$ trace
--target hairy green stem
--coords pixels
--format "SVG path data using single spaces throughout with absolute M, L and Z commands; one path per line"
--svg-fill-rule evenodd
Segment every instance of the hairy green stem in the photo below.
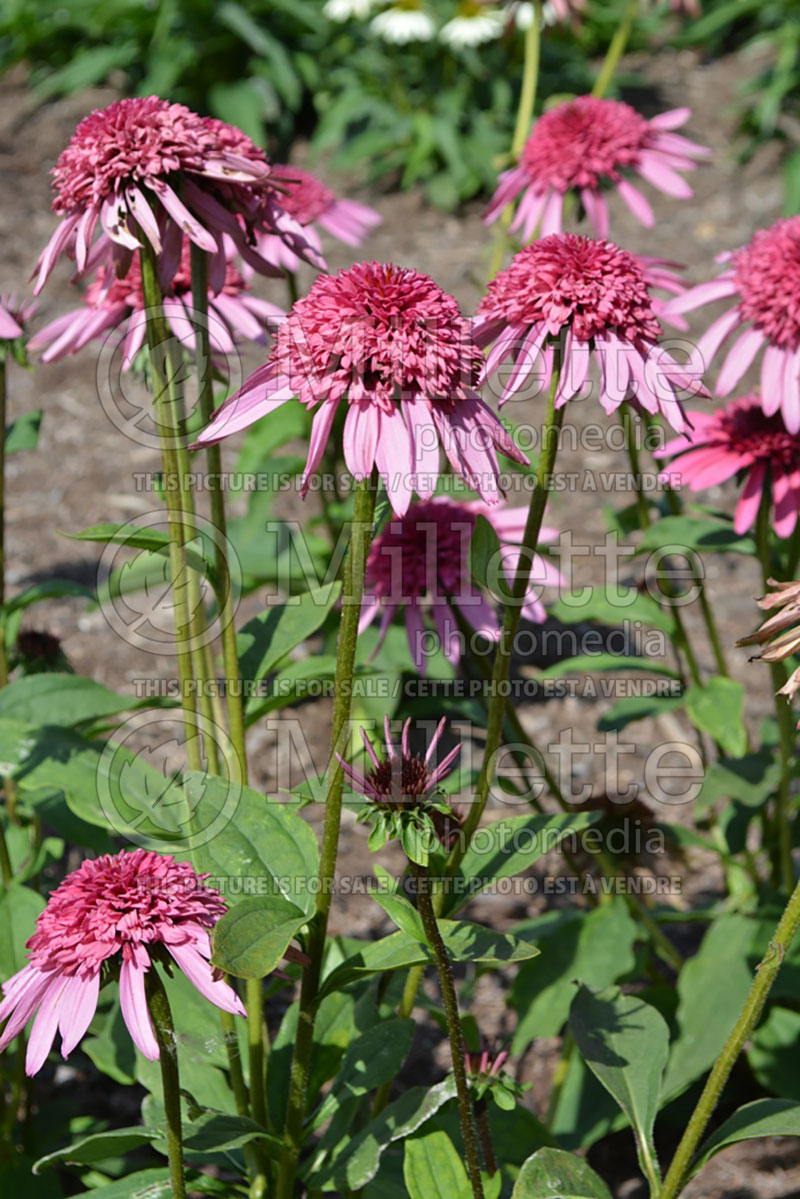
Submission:
M 542 0 L 533 0 L 533 12 L 530 27 L 525 31 L 523 78 L 510 154 L 515 165 L 519 158 L 532 126 L 539 71 L 541 40 L 542 12 Z M 492 280 L 501 268 L 508 241 L 508 232 L 514 209 L 513 202 L 505 207 L 499 219 L 499 229 L 491 259 L 488 279 Z
M 188 763 L 192 770 L 202 770 L 201 746 L 197 734 L 197 718 L 194 700 L 194 677 L 190 645 L 192 640 L 187 588 L 188 569 L 186 561 L 184 523 L 180 493 L 169 485 L 171 477 L 177 477 L 178 469 L 174 446 L 178 436 L 177 415 L 171 390 L 160 358 L 166 351 L 170 336 L 163 310 L 162 294 L 158 278 L 158 265 L 155 253 L 148 241 L 140 248 L 140 259 L 143 297 L 146 311 L 146 326 L 156 413 L 166 485 L 165 489 L 169 536 L 169 556 L 175 618 L 176 652 L 182 709 L 184 717 Z
M 290 1079 L 290 1086 L 284 1137 L 284 1151 L 281 1160 L 276 1194 L 278 1199 L 291 1199 L 302 1140 L 316 1008 L 329 913 L 332 901 L 341 817 L 344 775 L 335 755 L 345 753 L 349 727 L 353 677 L 367 556 L 371 539 L 376 487 L 370 478 L 356 484 L 354 516 L 346 562 L 334 689 L 330 762 L 328 768 L 326 805 L 320 855 L 319 880 L 315 912 L 309 926 L 307 950 L 310 961 L 303 971 L 299 1004 L 298 1023 Z
M 794 885 L 794 874 L 792 858 L 792 843 L 790 787 L 794 737 L 791 709 L 785 698 L 778 693 L 788 680 L 788 673 L 783 662 L 770 662 L 770 671 L 776 717 L 779 733 L 779 746 L 781 771 L 778 791 L 775 798 L 775 818 L 778 835 L 778 854 L 774 874 L 788 894 Z M 765 485 L 760 504 L 757 519 L 756 542 L 765 591 L 769 589 L 768 581 L 772 574 L 769 538 L 771 499 L 771 487 Z
M 627 46 L 634 24 L 638 9 L 638 0 L 629 0 L 628 4 L 622 19 L 613 36 L 600 71 L 591 94 L 596 97 L 600 98 L 604 96 L 612 80 L 620 60 Z
M 781 964 L 800 923 L 800 884 L 795 888 L 771 939 L 766 954 L 758 967 L 747 998 L 737 1021 L 714 1065 L 675 1154 L 658 1195 L 658 1199 L 674 1199 L 683 1189 L 699 1142 L 734 1065 L 756 1024 Z
M 3 885 L 7 890 L 10 886 L 13 879 L 13 872 L 5 833 L 5 829 L 0 819 L 0 874 Z
M 221 452 L 218 444 L 207 448 L 208 484 L 212 523 L 218 533 L 215 539 L 215 563 L 220 609 L 219 617 L 226 684 L 226 700 L 231 737 L 238 760 L 238 779 L 246 784 L 248 778 L 243 703 L 237 650 L 230 568 L 227 553 L 227 522 L 221 478 Z M 213 383 L 208 315 L 208 262 L 206 253 L 192 243 L 192 275 L 193 305 L 197 314 L 197 357 L 199 374 L 199 408 L 205 424 L 211 421 L 214 410 Z
M 146 989 L 147 1001 L 159 1050 L 159 1060 L 162 1078 L 165 1112 L 169 1169 L 172 1194 L 175 1199 L 186 1199 L 181 1118 L 181 1101 L 177 1049 L 171 1012 L 167 994 L 154 964 L 146 975 Z
M 431 880 L 425 868 L 412 863 L 416 887 L 418 908 L 427 943 L 433 954 L 439 979 L 448 1031 L 457 1096 L 457 1101 L 471 1187 L 475 1199 L 483 1199 L 484 1194 L 474 1116 L 466 1070 L 465 1045 L 459 1014 L 452 967 L 438 925 L 431 897 Z

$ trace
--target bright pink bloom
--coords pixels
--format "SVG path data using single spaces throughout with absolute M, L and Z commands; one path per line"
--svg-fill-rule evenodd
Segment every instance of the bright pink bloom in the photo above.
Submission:
M 462 502 L 441 496 L 430 501 L 412 504 L 403 518 L 388 523 L 370 547 L 366 569 L 366 587 L 360 625 L 363 631 L 381 610 L 380 646 L 398 609 L 403 607 L 410 654 L 419 672 L 425 674 L 427 640 L 423 615 L 432 617 L 442 649 L 453 665 L 461 657 L 462 639 L 452 605 L 474 629 L 493 641 L 499 637 L 500 626 L 495 610 L 472 578 L 469 568 L 469 547 L 478 514 L 483 515 L 494 525 L 504 550 L 502 564 L 509 591 L 516 572 L 527 513 L 526 508 L 489 507 L 479 501 Z M 543 586 L 557 586 L 564 581 L 554 566 L 537 554 L 533 561 L 528 594 L 521 609 L 523 615 L 539 624 L 547 617 L 538 595 Z M 543 528 L 539 542 L 551 541 L 558 535 L 555 529 Z
M 568 191 L 576 192 L 597 237 L 607 238 L 609 225 L 608 212 L 601 184 L 612 183 L 635 217 L 647 227 L 653 227 L 654 216 L 647 200 L 622 172 L 633 171 L 664 193 L 680 198 L 690 198 L 693 192 L 678 171 L 691 169 L 697 164 L 692 160 L 706 155 L 710 151 L 673 132 L 689 118 L 689 108 L 673 109 L 648 120 L 624 102 L 585 96 L 561 103 L 543 114 L 534 125 L 517 165 L 500 176 L 495 194 L 483 217 L 487 224 L 492 222 L 522 193 L 511 229 L 521 229 L 525 241 L 530 240 L 541 223 L 540 236 L 561 232 L 563 202 Z
M 800 435 L 788 432 L 779 413 L 767 416 L 759 398 L 752 394 L 731 402 L 724 408 L 711 413 L 692 412 L 692 432 L 671 441 L 653 453 L 655 457 L 680 455 L 661 476 L 673 486 L 687 485 L 694 492 L 719 484 L 741 471 L 746 473 L 746 482 L 736 509 L 734 524 L 735 532 L 742 534 L 752 527 L 756 519 L 769 472 L 775 511 L 775 528 L 780 537 L 788 537 L 794 530 L 800 508 Z
M 245 428 L 295 396 L 316 411 L 301 492 L 305 495 L 323 454 L 340 401 L 347 404 L 343 445 L 346 467 L 357 480 L 369 476 L 375 465 L 384 481 L 395 513 L 401 516 L 407 511 L 413 491 L 428 499 L 438 483 L 440 439 L 453 469 L 487 502 L 496 503 L 500 492 L 497 449 L 519 463 L 528 461 L 477 392 L 481 358 L 472 341 L 470 324 L 459 313 L 458 304 L 423 273 L 391 264 L 364 261 L 333 276 L 318 276 L 306 297 L 299 299 L 278 331 L 271 356 L 221 408 L 196 444 L 209 445 Z
M 682 388 L 698 396 L 709 394 L 693 375 L 673 361 L 657 344 L 661 329 L 648 288 L 648 271 L 653 267 L 613 244 L 572 234 L 556 234 L 537 240 L 518 253 L 509 266 L 493 280 L 479 306 L 475 324 L 476 341 L 484 346 L 494 343 L 484 366 L 484 377 L 491 375 L 510 354 L 516 363 L 502 394 L 501 403 L 518 392 L 532 375 L 540 379 L 541 390 L 549 388 L 553 367 L 553 340 L 563 335 L 561 371 L 555 398 L 556 408 L 586 389 L 592 352 L 601 370 L 599 400 L 608 415 L 625 400 L 633 400 L 649 413 L 661 412 L 678 433 L 686 428 L 677 390 Z
M 389 717 L 383 718 L 387 758 L 379 759 L 363 727 L 361 731 L 362 739 L 373 768 L 361 775 L 340 756 L 336 755 L 346 777 L 355 790 L 380 806 L 401 807 L 422 804 L 450 772 L 451 765 L 460 752 L 460 744 L 451 750 L 437 767 L 431 768 L 430 761 L 446 725 L 446 718 L 442 718 L 423 758 L 411 755 L 409 744 L 410 718 L 403 725 L 401 737 L 401 751 L 398 755 L 393 743 Z
M 311 172 L 292 165 L 277 165 L 273 168 L 281 177 L 281 190 L 278 196 L 278 202 L 304 230 L 306 239 L 321 257 L 322 250 L 315 224 L 332 236 L 350 246 L 359 247 L 371 230 L 382 222 L 382 217 L 374 209 L 352 200 L 340 199 Z M 266 233 L 259 236 L 259 249 L 265 257 L 288 270 L 296 271 L 300 260 L 285 241 L 273 234 Z
M 75 258 L 80 275 L 112 257 L 120 274 L 126 274 L 132 254 L 146 238 L 160 256 L 161 283 L 166 285 L 180 265 L 183 234 L 212 256 L 211 275 L 213 290 L 223 283 L 225 259 L 224 236 L 230 237 L 245 260 L 262 273 L 277 273 L 254 249 L 255 231 L 281 223 L 281 232 L 293 234 L 298 248 L 306 244 L 301 228 L 276 204 L 273 173 L 264 153 L 241 132 L 221 122 L 198 116 L 185 107 L 154 97 L 121 99 L 83 119 L 52 172 L 56 196 L 52 207 L 63 218 L 37 263 L 36 294 L 41 289 L 62 251 Z M 92 242 L 99 223 L 101 233 L 97 242 Z
M 212 969 L 210 931 L 227 908 L 219 892 L 204 885 L 205 875 L 197 875 L 190 865 L 152 851 L 139 849 L 86 861 L 53 891 L 28 943 L 29 964 L 3 984 L 0 1020 L 8 1020 L 0 1040 L 0 1052 L 19 1034 L 36 1011 L 27 1049 L 26 1072 L 32 1076 L 42 1067 L 59 1030 L 62 1040 L 61 1053 L 65 1059 L 85 1034 L 95 1013 L 103 968 L 107 961 L 119 965 L 121 1011 L 134 1043 L 148 1060 L 160 1056 L 145 998 L 145 977 L 151 966 L 151 951 L 168 954 L 205 998 L 227 1012 L 245 1015 L 243 1005 L 231 987 Z
M 484 1075 L 495 1076 L 500 1073 L 509 1056 L 509 1052 L 506 1048 L 495 1053 L 488 1048 L 484 1048 L 479 1052 L 465 1052 L 465 1066 L 468 1073 L 474 1075 Z
M 730 255 L 720 256 L 732 263 L 714 280 L 699 285 L 667 304 L 667 314 L 682 314 L 719 299 L 736 297 L 736 305 L 714 320 L 696 344 L 702 360 L 709 363 L 729 335 L 738 335 L 729 349 L 718 376 L 715 391 L 718 396 L 729 396 L 760 350 L 764 348 L 761 372 L 761 403 L 768 416 L 781 409 L 787 429 L 793 433 L 800 431 L 800 222 L 800 216 L 779 220 L 767 229 L 757 232 L 748 245 Z
M 123 279 L 116 278 L 110 267 L 99 267 L 94 281 L 89 285 L 82 306 L 58 317 L 34 335 L 29 344 L 31 351 L 42 351 L 42 362 L 52 362 L 74 353 L 102 334 L 127 322 L 122 365 L 127 371 L 144 343 L 146 331 L 139 253 L 135 252 L 130 268 Z M 267 329 L 285 316 L 281 309 L 252 295 L 241 274 L 229 260 L 226 264 L 224 283 L 215 295 L 209 287 L 209 332 L 212 348 L 220 354 L 232 353 L 235 339 L 244 337 L 266 345 Z M 191 314 L 193 307 L 189 241 L 184 239 L 181 265 L 164 292 L 164 314 L 176 338 L 190 349 L 194 349 L 197 327 Z

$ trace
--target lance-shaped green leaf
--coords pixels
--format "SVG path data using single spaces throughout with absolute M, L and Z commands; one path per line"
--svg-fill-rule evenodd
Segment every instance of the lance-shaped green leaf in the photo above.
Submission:
M 713 738 L 729 756 L 736 758 L 744 754 L 747 748 L 747 733 L 744 722 L 744 685 L 737 681 L 720 676 L 709 678 L 704 686 L 691 686 L 684 695 L 686 711 L 695 726 Z
M 103 523 L 86 529 L 76 534 L 63 534 L 71 539 L 108 544 L 118 544 L 127 548 L 145 550 L 165 555 L 169 554 L 169 536 L 166 531 L 155 528 L 138 527 L 128 524 Z M 213 581 L 217 580 L 213 565 L 213 546 L 206 547 L 201 537 L 196 544 L 201 547 L 202 553 L 188 545 L 185 549 L 186 560 L 188 566 L 203 576 L 207 575 Z
M 433 962 L 432 951 L 404 932 L 400 931 L 378 941 L 366 943 L 364 949 L 353 955 L 333 971 L 324 982 L 320 992 L 321 997 L 357 979 L 376 973 Z M 439 926 L 445 946 L 452 960 L 498 965 L 527 960 L 539 954 L 537 948 L 508 934 L 500 933 L 473 923 L 441 920 Z
M 284 1145 L 281 1139 L 265 1131 L 258 1123 L 247 1117 L 221 1112 L 204 1111 L 184 1127 L 184 1149 L 191 1154 L 206 1155 L 234 1149 L 253 1142 L 259 1142 L 271 1157 L 276 1158 L 280 1156 Z
M 442 1130 L 435 1129 L 405 1140 L 403 1174 L 410 1199 L 468 1199 L 472 1192 L 464 1166 L 449 1136 Z
M 282 604 L 271 606 L 243 626 L 237 637 L 237 643 L 242 679 L 256 681 L 265 678 L 290 651 L 320 628 L 341 593 L 341 582 L 335 581 L 312 590 L 301 596 L 293 597 Z M 253 706 L 261 701 L 258 696 L 252 696 Z
M 673 631 L 674 624 L 673 617 L 654 600 L 634 587 L 618 587 L 613 593 L 600 589 L 588 589 L 561 597 L 548 608 L 551 614 L 563 623 L 570 624 L 588 620 L 598 621 L 610 626 L 621 625 L 623 621 L 637 621 L 668 633 Z
M 349 1099 L 358 1097 L 396 1077 L 411 1048 L 415 1030 L 415 1022 L 411 1019 L 394 1018 L 375 1025 L 356 1037 L 348 1047 L 332 1087 L 314 1115 L 312 1127 L 317 1128 L 332 1116 L 342 1103 Z
M 490 589 L 491 576 L 498 568 L 502 561 L 502 553 L 498 535 L 494 527 L 486 517 L 479 514 L 476 519 L 469 545 L 469 570 L 474 580 L 483 587 Z
M 32 604 L 51 599 L 69 597 L 83 598 L 89 600 L 93 598 L 94 594 L 93 590 L 85 585 L 72 580 L 51 579 L 31 586 L 5 602 L 3 608 L 7 614 L 21 611 Z
M 636 996 L 622 995 L 616 987 L 596 992 L 581 984 L 570 1010 L 570 1028 L 587 1065 L 619 1104 L 634 1128 L 640 1164 L 654 1191 L 661 1179 L 653 1140 L 653 1127 L 659 1104 L 661 1077 L 668 1057 L 669 1031 L 665 1021 L 657 1010 Z
M 701 1147 L 691 1169 L 691 1175 L 695 1174 L 706 1164 L 709 1159 L 727 1147 L 743 1140 L 775 1136 L 800 1136 L 800 1103 L 783 1099 L 760 1099 L 740 1107 L 729 1119 L 725 1121 Z
M 35 930 L 36 920 L 45 907 L 44 901 L 37 892 L 28 887 L 12 882 L 8 889 L 0 893 L 0 976 L 6 980 L 23 968 L 27 960 L 25 943 Z
M 543 1199 L 548 1196 L 554 1199 L 612 1199 L 611 1194 L 603 1181 L 589 1166 L 586 1161 L 562 1150 L 546 1147 L 538 1150 L 524 1163 L 514 1186 L 511 1199 Z
M 6 426 L 5 454 L 29 450 L 36 450 L 42 417 L 42 410 L 37 410 L 22 415 Z
M 159 1130 L 138 1126 L 91 1134 L 81 1138 L 70 1145 L 42 1157 L 35 1163 L 34 1174 L 53 1165 L 67 1164 L 87 1165 L 113 1157 L 123 1155 L 160 1137 Z
M 48 724 L 69 727 L 146 707 L 161 706 L 176 706 L 177 701 L 160 699 L 156 701 L 117 694 L 94 680 L 80 676 L 58 672 L 54 673 L 38 673 L 16 679 L 0 691 L 0 719 L 8 718 L 34 725 Z
M 238 903 L 221 918 L 214 928 L 212 964 L 229 974 L 246 979 L 261 979 L 273 971 L 282 959 L 291 940 L 308 919 L 306 913 L 279 893 L 271 895 L 247 898 Z

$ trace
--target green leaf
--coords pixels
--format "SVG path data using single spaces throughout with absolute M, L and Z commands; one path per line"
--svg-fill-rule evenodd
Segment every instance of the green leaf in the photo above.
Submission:
M 35 603 L 46 600 L 67 597 L 78 597 L 90 600 L 95 596 L 92 589 L 84 585 L 71 580 L 52 579 L 45 582 L 33 585 L 6 602 L 3 607 L 8 614 L 21 610 Z
M 280 1156 L 284 1145 L 281 1139 L 267 1132 L 257 1123 L 248 1117 L 219 1112 L 204 1112 L 184 1127 L 184 1147 L 187 1152 L 204 1155 L 231 1150 L 256 1141 L 261 1143 L 269 1155 L 276 1158 Z
M 673 669 L 654 659 L 606 653 L 594 654 L 585 654 L 561 660 L 540 673 L 537 677 L 542 679 L 557 678 L 573 674 L 598 673 L 602 671 L 637 670 L 677 679 L 678 675 Z
M 59 1164 L 86 1165 L 117 1156 L 121 1156 L 151 1142 L 160 1135 L 157 1130 L 139 1126 L 90 1134 L 61 1149 L 43 1156 L 35 1164 L 34 1173 L 38 1173 L 43 1169 Z
M 659 1104 L 660 1081 L 668 1056 L 669 1032 L 666 1022 L 656 1009 L 636 996 L 622 995 L 616 987 L 597 992 L 581 985 L 570 1009 L 570 1029 L 588 1066 L 621 1107 L 635 1130 L 640 1167 L 654 1190 L 661 1178 L 653 1140 L 653 1127 Z
M 321 1172 L 321 1177 L 313 1176 L 313 1186 L 322 1188 L 327 1178 L 331 1178 L 339 1190 L 359 1190 L 377 1173 L 381 1157 L 388 1145 L 411 1135 L 420 1128 L 447 1103 L 456 1096 L 455 1082 L 451 1074 L 433 1088 L 412 1087 L 398 1099 L 387 1106 L 379 1116 L 348 1140 L 342 1152 L 327 1169 Z
M 620 731 L 632 723 L 645 719 L 656 718 L 663 714 L 681 707 L 684 703 L 684 696 L 680 693 L 666 695 L 658 693 L 653 695 L 627 696 L 616 701 L 597 721 L 597 728 L 601 731 Z
M 42 411 L 38 410 L 24 414 L 9 424 L 6 428 L 6 439 L 5 450 L 6 454 L 20 451 L 33 450 L 37 448 L 42 415 Z
M 770 1136 L 800 1136 L 800 1103 L 782 1099 L 759 1099 L 741 1107 L 719 1127 L 701 1147 L 698 1156 L 692 1164 L 691 1175 L 696 1173 L 715 1155 L 725 1148 L 741 1141 Z
M 490 589 L 490 581 L 502 563 L 502 552 L 498 535 L 494 527 L 485 516 L 478 514 L 469 544 L 469 570 L 474 580 L 483 587 Z
M 735 533 L 731 524 L 708 518 L 700 518 L 684 515 L 673 515 L 661 518 L 646 530 L 634 557 L 646 553 L 670 551 L 678 555 L 689 550 L 711 552 L 733 552 L 748 555 L 755 555 L 755 543 L 750 536 Z
M 224 915 L 214 927 L 212 964 L 228 973 L 240 978 L 251 979 L 262 979 L 274 970 L 282 959 L 291 940 L 309 918 L 304 911 L 278 893 L 273 895 L 243 899 Z
M 496 880 L 516 875 L 528 868 L 544 854 L 556 849 L 569 834 L 582 832 L 596 817 L 596 813 L 574 812 L 551 815 L 525 815 L 503 819 L 477 830 L 453 880 L 444 909 L 447 914 L 451 914 Z
M 714 676 L 708 680 L 705 686 L 692 686 L 685 693 L 684 700 L 687 713 L 697 728 L 709 734 L 730 757 L 740 757 L 747 750 L 747 733 L 744 721 L 744 684 L 722 676 Z
M 397 1018 L 379 1022 L 354 1039 L 348 1047 L 331 1089 L 314 1115 L 313 1127 L 317 1128 L 332 1116 L 337 1109 L 347 1100 L 361 1096 L 395 1078 L 410 1051 L 416 1027 L 414 1020 Z
M 419 912 L 405 897 L 397 892 L 397 882 L 377 863 L 374 868 L 380 887 L 370 893 L 401 931 L 421 943 L 426 944 L 426 937 Z
M 607 987 L 630 971 L 636 962 L 633 947 L 638 930 L 622 897 L 616 898 L 586 913 L 568 910 L 564 913 L 549 912 L 513 930 L 536 940 L 541 952 L 537 959 L 521 967 L 512 983 L 510 1003 L 518 1013 L 519 1020 L 512 1044 L 512 1054 L 521 1054 L 533 1038 L 557 1036 L 567 1019 L 574 994 L 573 980 L 577 978 L 595 988 Z
M 61 534 L 71 539 L 108 544 L 119 544 L 131 549 L 138 549 L 168 555 L 169 551 L 169 537 L 167 532 L 156 528 L 137 528 L 131 524 L 102 523 L 88 528 L 76 534 Z M 215 575 L 211 558 L 187 545 L 185 549 L 187 565 L 202 575 L 214 579 Z
M 105 1185 L 101 1185 L 88 1192 L 95 1199 L 157 1199 L 172 1199 L 173 1191 L 170 1179 L 169 1171 L 166 1167 L 148 1169 L 128 1174 Z M 187 1187 L 190 1193 L 193 1192 L 226 1197 L 230 1196 L 230 1184 L 192 1171 L 187 1171 Z
M 697 954 L 685 963 L 678 978 L 677 987 L 679 1002 L 677 1013 L 678 1035 L 673 1042 L 661 1092 L 665 1100 L 675 1097 L 714 1063 L 737 1019 L 752 982 L 752 973 L 747 962 L 747 952 L 757 930 L 756 922 L 738 914 L 728 914 L 717 919 L 707 931 Z M 715 1018 L 708 1019 L 711 1011 Z
M 638 621 L 671 634 L 674 629 L 674 620 L 655 600 L 635 587 L 618 587 L 611 593 L 604 590 L 587 588 L 582 591 L 560 597 L 549 609 L 551 615 L 566 624 L 592 620 L 613 626 L 619 625 L 624 621 Z
M 130 1034 L 122 1016 L 119 995 L 119 987 L 114 989 L 108 1009 L 97 1013 L 91 1024 L 96 1035 L 84 1038 L 80 1047 L 90 1058 L 100 1071 L 122 1085 L 133 1085 L 136 1081 L 136 1053 Z
M 27 962 L 26 941 L 34 933 L 37 918 L 44 909 L 45 902 L 37 891 L 13 882 L 7 890 L 0 892 L 0 975 L 5 979 L 21 970 Z
M 185 787 L 193 812 L 192 829 L 209 829 L 220 825 L 220 831 L 187 854 L 197 869 L 211 874 L 213 880 L 222 890 L 230 907 L 248 896 L 280 894 L 308 914 L 314 907 L 313 883 L 318 873 L 319 853 L 315 834 L 294 805 L 267 798 L 249 788 L 190 771 L 185 777 Z
M 704 813 L 717 802 L 735 800 L 749 807 L 761 807 L 777 790 L 780 778 L 780 764 L 775 755 L 763 752 L 755 752 L 736 758 L 724 758 L 713 761 L 705 772 L 701 788 L 694 805 L 694 815 L 698 816 Z
M 546 1147 L 537 1150 L 523 1165 L 512 1192 L 512 1199 L 542 1199 L 546 1196 L 551 1196 L 555 1199 L 612 1199 L 611 1194 L 603 1181 L 588 1165 L 584 1160 L 562 1150 Z
M 403 1174 L 410 1199 L 461 1199 L 472 1194 L 467 1175 L 460 1157 L 448 1135 L 443 1131 L 434 1129 L 428 1132 L 411 1137 L 405 1141 Z
M 91 679 L 65 673 L 42 673 L 18 678 L 0 691 L 0 719 L 8 718 L 34 725 L 39 724 L 60 725 L 64 727 L 74 727 L 80 724 L 125 712 L 153 706 L 152 701 L 117 694 Z
M 774 1003 L 770 1008 L 767 1016 L 752 1034 L 747 1051 L 748 1062 L 758 1082 L 766 1091 L 786 1099 L 800 1101 L 800 1079 L 796 1064 L 798 1048 L 800 1044 L 800 1013 Z
M 342 583 L 335 581 L 267 609 L 245 625 L 237 635 L 237 649 L 240 659 L 241 674 L 244 680 L 255 681 L 265 678 L 290 651 L 320 628 L 339 597 Z M 251 697 L 249 704 L 260 697 Z
M 349 958 L 326 978 L 320 992 L 321 998 L 357 979 L 389 970 L 424 964 L 434 959 L 431 951 L 404 932 L 400 931 L 378 941 L 368 942 L 363 949 Z M 508 934 L 500 933 L 473 923 L 440 920 L 439 927 L 449 955 L 454 961 L 469 961 L 497 965 L 526 960 L 539 954 L 537 948 Z

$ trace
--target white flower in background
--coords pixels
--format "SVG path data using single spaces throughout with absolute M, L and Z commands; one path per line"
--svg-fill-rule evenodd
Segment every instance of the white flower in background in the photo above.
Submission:
M 382 37 L 385 41 L 397 44 L 404 44 L 415 41 L 428 41 L 433 39 L 436 33 L 436 26 L 431 16 L 422 7 L 420 0 L 401 0 L 373 18 L 370 27 L 372 31 Z
M 505 23 L 504 16 L 499 10 L 485 6 L 480 0 L 462 0 L 455 16 L 442 27 L 439 34 L 440 40 L 455 49 L 467 46 L 476 46 L 495 39 L 502 34 Z
M 343 22 L 353 19 L 362 20 L 368 17 L 374 4 L 374 0 L 327 0 L 323 8 L 323 15 L 332 21 Z

